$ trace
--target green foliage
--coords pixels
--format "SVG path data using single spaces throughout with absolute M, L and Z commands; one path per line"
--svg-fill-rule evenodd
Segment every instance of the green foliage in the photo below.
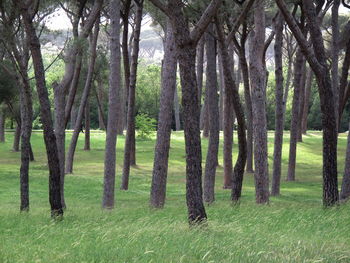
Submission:
M 156 120 L 153 118 L 151 118 L 146 114 L 141 113 L 137 115 L 135 119 L 135 127 L 137 131 L 138 131 L 137 136 L 142 139 L 150 139 L 151 135 L 155 130 L 156 126 Z
M 101 211 L 101 204 L 104 161 L 105 133 L 92 131 L 91 135 L 92 151 L 83 151 L 84 137 L 80 136 L 75 157 L 75 175 L 66 175 L 65 188 L 66 202 L 68 207 L 65 211 L 64 220 L 60 222 L 50 220 L 47 180 L 48 173 L 46 152 L 41 132 L 33 132 L 32 143 L 36 161 L 30 164 L 30 213 L 19 213 L 19 171 L 20 153 L 11 152 L 13 132 L 6 134 L 7 142 L 0 147 L 0 237 L 0 262 L 60 262 L 64 263 L 83 262 L 179 262 L 187 263 L 208 262 L 230 263 L 235 262 L 259 262 L 263 263 L 300 262 L 348 263 L 350 258 L 350 203 L 327 209 L 322 208 L 322 136 L 320 132 L 308 133 L 303 143 L 298 144 L 297 171 L 297 182 L 287 182 L 283 179 L 286 174 L 288 163 L 288 137 L 286 132 L 284 137 L 282 169 L 281 196 L 272 198 L 268 206 L 255 205 L 254 178 L 252 174 L 245 174 L 241 204 L 233 207 L 230 202 L 230 191 L 222 189 L 223 167 L 218 165 L 215 194 L 217 199 L 214 204 L 206 207 L 208 218 L 208 226 L 203 229 L 188 228 L 185 194 L 185 150 L 183 132 L 173 132 L 171 139 L 166 206 L 161 210 L 149 209 L 149 197 L 154 151 L 154 140 L 137 141 L 137 158 L 138 166 L 131 168 L 129 191 L 116 191 L 116 208 L 110 211 Z M 341 134 L 339 140 L 339 167 L 343 167 L 345 154 L 346 134 Z M 273 133 L 268 133 L 270 166 L 273 159 Z M 121 177 L 122 154 L 117 154 L 117 179 Z M 118 137 L 117 152 L 122 153 L 125 137 Z M 207 150 L 207 140 L 202 140 L 203 153 Z M 219 151 L 219 163 L 222 164 L 222 151 Z M 66 141 L 70 141 L 71 133 L 67 133 Z M 233 160 L 237 158 L 237 151 L 234 151 Z M 203 154 L 203 166 L 205 161 Z
M 3 61 L 1 65 L 0 66 L 0 104 L 5 101 L 13 101 L 18 99 L 19 91 L 18 86 L 16 80 L 14 76 L 9 74 L 4 68 L 9 68 L 7 69 L 11 70 L 11 66 L 9 62 Z

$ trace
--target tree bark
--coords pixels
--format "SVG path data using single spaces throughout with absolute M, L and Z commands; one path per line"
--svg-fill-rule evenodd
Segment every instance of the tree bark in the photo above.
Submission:
M 85 106 L 85 137 L 84 150 L 86 151 L 90 151 L 90 104 L 88 99 Z M 121 114 L 120 112 L 120 114 L 119 117 Z
M 97 92 L 95 88 L 95 93 L 96 99 L 98 106 L 98 113 L 99 125 L 99 129 L 104 130 L 106 130 L 106 123 L 104 115 L 103 104 L 102 89 L 103 91 L 103 84 L 102 80 L 98 80 L 98 83 Z
M 14 135 L 13 147 L 13 151 L 15 152 L 19 152 L 20 139 L 21 131 L 21 125 L 22 124 L 18 123 L 17 124 Z
M 109 13 L 111 18 L 110 57 L 109 95 L 108 118 L 105 153 L 104 174 L 104 186 L 102 207 L 106 209 L 114 209 L 115 198 L 114 195 L 115 189 L 116 152 L 117 134 L 118 106 L 120 101 L 118 89 L 120 89 L 121 83 L 121 66 L 120 39 L 120 0 L 111 0 L 109 6 Z
M 166 187 L 168 164 L 168 160 L 170 144 L 172 116 L 172 111 L 174 100 L 174 93 L 176 93 L 176 79 L 177 57 L 173 29 L 169 19 L 167 21 L 166 37 L 164 49 L 164 54 L 162 74 L 162 87 L 160 101 L 160 108 L 158 120 L 157 141 L 156 140 L 155 153 L 153 167 L 152 181 L 150 199 L 150 206 L 157 208 L 163 208 L 164 206 L 166 194 Z
M 175 129 L 176 131 L 180 131 L 181 129 L 180 112 L 180 109 L 178 93 L 176 85 L 176 83 L 175 82 L 174 99 L 174 107 L 175 123 Z
M 73 102 L 70 118 L 70 129 L 74 130 L 76 120 L 77 116 L 77 110 L 75 105 L 74 104 Z
M 299 111 L 297 133 L 297 142 L 303 142 L 302 131 L 302 122 L 303 112 L 305 101 L 305 97 L 306 79 L 307 75 L 306 77 L 307 70 L 305 60 L 304 58 L 304 63 L 302 69 L 302 74 L 300 86 L 300 94 Z
M 310 67 L 307 70 L 305 92 L 305 96 L 303 108 L 303 113 L 301 123 L 302 121 L 301 127 L 302 133 L 305 134 L 306 134 L 307 130 L 307 124 L 309 109 L 309 105 L 311 90 L 312 87 L 313 73 Z
M 99 30 L 99 19 L 97 19 L 95 25 L 94 31 L 92 36 L 90 40 L 90 45 L 89 49 L 90 57 L 87 76 L 83 92 L 81 99 L 73 133 L 67 156 L 65 173 L 73 173 L 73 168 L 74 156 L 79 135 L 82 128 L 82 124 L 84 116 L 84 110 L 85 112 L 85 137 L 90 136 L 89 132 L 89 127 L 86 125 L 88 121 L 86 119 L 87 116 L 86 111 L 87 111 L 86 106 L 88 102 L 91 87 L 93 79 L 93 75 L 95 66 L 96 54 L 96 49 Z
M 340 195 L 340 200 L 344 201 L 345 200 L 349 199 L 350 195 L 350 121 L 349 123 L 349 128 L 347 142 L 346 157 L 345 162 L 345 166 L 343 178 Z
M 124 160 L 122 180 L 120 190 L 128 190 L 130 170 L 130 165 L 136 165 L 136 161 L 135 128 L 135 98 L 137 75 L 137 70 L 139 50 L 139 46 L 141 29 L 141 25 L 143 9 L 143 0 L 141 0 L 136 6 L 135 28 L 134 35 L 132 55 L 129 89 L 128 107 L 127 122 L 127 128 L 125 144 L 124 155 Z
M 255 2 L 254 17 L 254 22 L 255 28 L 251 35 L 250 66 L 250 71 L 251 93 L 252 99 L 253 121 L 254 155 L 255 167 L 255 179 L 256 201 L 259 204 L 264 204 L 269 202 L 269 186 L 267 150 L 267 132 L 266 109 L 266 71 L 263 59 L 264 55 L 265 29 L 265 19 L 264 0 L 258 0 Z
M 290 132 L 290 139 L 289 158 L 287 178 L 287 181 L 295 181 L 296 154 L 297 144 L 299 115 L 300 105 L 300 95 L 302 91 L 301 88 L 302 76 L 305 64 L 305 60 L 303 55 L 300 49 L 297 52 L 294 67 L 294 80 L 293 82 L 294 90 L 292 108 L 292 114 Z
M 283 135 L 284 127 L 283 98 L 283 63 L 282 59 L 283 37 L 283 26 L 284 22 L 283 17 L 280 12 L 274 24 L 276 33 L 275 40 L 274 48 L 275 60 L 275 79 L 276 83 L 275 94 L 276 101 L 275 114 L 275 127 L 274 150 L 273 173 L 272 179 L 271 194 L 273 196 L 278 196 L 280 193 L 281 167 L 282 157 Z
M 215 200 L 215 182 L 216 168 L 218 164 L 219 135 L 219 124 L 218 91 L 217 85 L 216 54 L 216 41 L 213 36 L 214 32 L 213 23 L 207 27 L 207 33 L 205 34 L 207 66 L 206 71 L 206 85 L 208 93 L 208 100 L 209 122 L 210 135 L 206 160 L 203 192 L 204 194 L 204 201 L 209 204 L 213 203 Z
M 6 118 L 4 113 L 2 109 L 0 108 L 0 143 L 6 142 L 5 141 L 5 122 Z M 1 104 L 0 106 L 1 107 Z
M 21 12 L 27 36 L 27 39 L 32 56 L 38 96 L 40 104 L 41 116 L 44 132 L 44 138 L 46 146 L 47 155 L 50 174 L 49 177 L 49 199 L 51 207 L 51 217 L 63 216 L 63 211 L 61 202 L 60 185 L 60 165 L 59 161 L 55 135 L 53 129 L 53 125 L 51 117 L 50 103 L 45 80 L 45 72 L 41 52 L 40 41 L 36 34 L 35 28 L 33 24 L 32 17 L 29 12 L 28 6 L 23 5 L 21 8 Z

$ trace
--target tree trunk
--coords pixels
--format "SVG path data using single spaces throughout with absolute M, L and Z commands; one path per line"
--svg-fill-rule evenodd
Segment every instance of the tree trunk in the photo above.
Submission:
M 73 102 L 70 118 L 70 129 L 73 130 L 74 130 L 75 125 L 77 117 L 77 109 L 75 105 L 74 104 Z
M 305 60 L 303 55 L 300 49 L 297 52 L 294 67 L 294 80 L 293 82 L 294 90 L 292 108 L 292 114 L 290 132 L 290 138 L 289 159 L 288 168 L 287 181 L 295 181 L 295 176 L 296 154 L 297 144 L 299 115 L 300 103 L 301 86 L 303 70 L 304 70 Z
M 345 162 L 345 166 L 343 179 L 342 184 L 340 196 L 340 200 L 345 200 L 349 199 L 350 195 L 350 121 L 349 123 L 349 128 L 347 142 L 346 157 Z
M 135 93 L 137 77 L 137 70 L 139 50 L 139 46 L 141 29 L 141 25 L 143 9 L 143 0 L 141 0 L 137 5 L 136 9 L 135 26 L 133 46 L 130 79 L 129 92 L 128 105 L 127 126 L 127 130 L 125 143 L 124 158 L 123 172 L 121 186 L 121 190 L 128 190 L 130 170 L 130 165 L 136 165 L 136 161 L 135 128 Z
M 41 116 L 44 132 L 44 138 L 46 146 L 47 155 L 50 174 L 49 177 L 49 199 L 51 207 L 51 217 L 63 216 L 63 212 L 61 200 L 60 187 L 60 165 L 59 161 L 55 135 L 53 129 L 53 125 L 51 117 L 50 102 L 48 97 L 48 93 L 45 81 L 45 72 L 41 52 L 40 41 L 36 34 L 35 28 L 33 24 L 32 17 L 30 14 L 27 6 L 22 6 L 21 11 L 25 28 L 28 43 L 31 51 L 38 95 L 40 104 Z
M 170 144 L 172 116 L 172 111 L 174 100 L 174 93 L 176 93 L 176 79 L 177 57 L 173 30 L 169 20 L 167 22 L 166 40 L 165 40 L 163 65 L 162 74 L 162 87 L 160 101 L 160 108 L 158 120 L 157 141 L 156 141 L 152 180 L 150 200 L 151 206 L 157 208 L 163 208 L 164 206 L 166 194 L 166 187 L 168 164 L 168 160 Z
M 275 114 L 275 127 L 274 150 L 273 173 L 272 179 L 271 194 L 273 196 L 278 196 L 280 193 L 281 166 L 282 158 L 283 134 L 284 127 L 283 100 L 283 63 L 282 59 L 283 37 L 283 28 L 284 22 L 283 17 L 281 13 L 279 13 L 275 23 L 275 32 L 276 32 L 274 49 L 275 59 L 275 79 L 276 83 L 275 94 L 276 101 Z
M 181 130 L 180 113 L 180 109 L 178 93 L 176 85 L 176 83 L 175 82 L 174 99 L 174 107 L 175 123 L 175 129 L 176 131 L 180 131 Z
M 218 95 L 216 65 L 216 41 L 213 36 L 214 32 L 212 24 L 208 26 L 207 32 L 205 36 L 207 65 L 206 72 L 206 85 L 208 93 L 208 100 L 209 122 L 210 135 L 206 160 L 204 182 L 204 201 L 210 205 L 215 199 L 215 182 L 216 168 L 218 164 L 219 135 L 219 120 Z
M 114 208 L 115 177 L 116 163 L 116 152 L 117 134 L 118 106 L 120 101 L 118 89 L 120 89 L 121 83 L 121 68 L 120 37 L 120 0 L 111 0 L 109 6 L 109 14 L 111 18 L 110 41 L 110 67 L 109 86 L 108 119 L 106 141 L 104 171 L 104 186 L 102 207 L 106 209 L 110 209 Z
M 0 108 L 0 143 L 5 142 L 5 122 L 6 118 L 4 113 L 2 109 Z M 1 104 L 0 106 L 1 107 Z
M 32 119 L 33 117 L 31 88 L 28 81 L 28 77 L 25 71 L 21 85 L 20 90 L 21 114 L 21 157 L 20 180 L 20 184 L 21 200 L 20 211 L 29 211 L 29 173 L 30 151 L 31 147 L 30 143 L 30 139 L 32 130 Z
M 20 122 L 19 125 L 17 122 L 17 124 L 14 135 L 13 147 L 13 151 L 15 152 L 19 152 L 20 139 L 21 131 L 21 126 Z
M 90 104 L 88 99 L 85 106 L 85 137 L 84 150 L 86 151 L 90 151 Z M 121 116 L 121 112 L 120 115 L 118 116 Z
M 103 99 L 102 94 L 103 84 L 102 80 L 98 80 L 98 90 L 95 89 L 95 94 L 98 106 L 98 113 L 99 125 L 99 129 L 104 130 L 106 130 L 106 124 L 104 115 L 103 104 Z
M 204 103 L 202 107 L 201 115 L 203 116 L 199 117 L 202 119 L 202 128 L 203 132 L 202 134 L 203 138 L 208 138 L 209 136 L 209 106 L 208 99 L 209 101 L 208 94 L 208 89 L 209 88 L 205 87 L 205 95 Z
M 86 111 L 89 111 L 91 109 L 86 109 L 86 105 L 87 105 L 91 87 L 93 79 L 94 67 L 95 67 L 96 51 L 97 42 L 99 29 L 99 19 L 97 19 L 92 37 L 90 39 L 90 45 L 89 49 L 90 57 L 87 76 L 83 92 L 80 103 L 77 117 L 70 145 L 67 156 L 66 165 L 66 170 L 65 168 L 66 173 L 73 173 L 73 168 L 74 156 L 78 140 L 79 134 L 82 129 L 82 125 L 84 114 L 85 109 L 85 123 L 89 125 L 89 119 L 87 122 L 86 115 Z M 89 127 L 85 126 L 85 137 L 90 135 Z M 86 139 L 85 142 L 86 144 Z M 85 146 L 84 149 L 85 151 Z
M 247 152 L 246 133 L 246 129 L 244 113 L 243 107 L 240 102 L 240 99 L 238 89 L 234 81 L 233 62 L 233 56 L 229 54 L 228 48 L 225 41 L 223 31 L 217 20 L 216 22 L 216 26 L 219 38 L 220 49 L 224 75 L 225 83 L 225 92 L 232 99 L 231 105 L 233 105 L 234 111 L 236 114 L 238 125 L 238 129 L 237 131 L 239 148 L 238 157 L 234 169 L 232 178 L 232 187 L 231 198 L 233 202 L 238 202 L 241 196 L 244 170 L 246 164 Z
M 303 134 L 306 134 L 307 130 L 307 124 L 309 109 L 309 104 L 311 89 L 312 87 L 313 73 L 310 67 L 309 67 L 307 71 L 306 81 L 305 92 L 305 96 L 303 108 L 303 113 L 301 122 L 302 122 L 301 128 Z
M 205 41 L 204 36 L 203 36 L 197 45 L 196 56 L 196 67 L 197 79 L 198 93 L 198 97 L 199 105 L 201 106 L 202 95 L 203 83 L 204 62 L 204 51 Z
M 223 66 L 221 55 L 222 52 L 219 52 L 219 63 L 220 77 L 222 84 L 223 94 L 222 92 L 223 102 L 223 134 L 224 138 L 223 147 L 223 154 L 224 172 L 224 176 L 223 189 L 232 189 L 232 185 L 233 177 L 232 179 L 233 164 L 232 160 L 233 138 L 233 123 L 234 121 L 232 100 L 229 94 L 228 88 L 226 88 L 224 75 Z
M 267 145 L 267 132 L 266 109 L 266 71 L 263 59 L 264 55 L 265 29 L 265 19 L 264 0 L 258 0 L 255 2 L 254 17 L 254 22 L 255 28 L 253 32 L 251 32 L 250 59 L 250 70 L 251 92 L 252 99 L 253 121 L 254 154 L 255 166 L 255 178 L 256 200 L 257 204 L 264 204 L 269 202 L 269 187 Z
M 303 142 L 302 133 L 302 122 L 303 112 L 305 101 L 305 97 L 306 79 L 306 74 L 307 72 L 305 58 L 304 61 L 302 69 L 302 75 L 300 85 L 300 96 L 298 121 L 297 132 L 297 142 Z

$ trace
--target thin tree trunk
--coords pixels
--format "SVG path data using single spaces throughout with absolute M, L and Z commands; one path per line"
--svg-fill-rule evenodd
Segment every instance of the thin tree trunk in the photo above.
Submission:
M 77 116 L 77 109 L 75 105 L 74 104 L 73 102 L 70 118 L 70 129 L 74 130 L 76 120 Z
M 257 204 L 264 204 L 269 202 L 269 187 L 267 145 L 267 132 L 266 109 L 266 71 L 263 60 L 264 56 L 265 28 L 265 19 L 264 0 L 258 0 L 255 2 L 254 17 L 254 22 L 255 28 L 252 33 L 250 49 L 250 75 L 252 100 L 253 120 L 254 153 L 255 169 L 255 178 L 256 200 Z
M 276 83 L 275 94 L 276 101 L 275 114 L 275 127 L 274 150 L 273 173 L 272 179 L 271 195 L 276 196 L 280 194 L 281 165 L 282 159 L 283 133 L 284 128 L 283 99 L 283 63 L 282 59 L 283 37 L 283 26 L 284 22 L 282 14 L 279 13 L 274 25 L 276 34 L 275 39 L 274 51 L 275 57 L 275 79 Z
M 93 34 L 90 40 L 90 46 L 89 48 L 90 58 L 87 76 L 83 92 L 81 99 L 77 117 L 70 145 L 67 156 L 65 173 L 73 173 L 73 168 L 74 156 L 78 140 L 79 134 L 82 128 L 82 124 L 84 115 L 84 111 L 88 102 L 88 100 L 92 83 L 95 64 L 96 55 L 96 51 L 97 41 L 99 29 L 99 19 L 97 19 L 94 30 Z M 89 131 L 89 127 L 85 126 L 85 136 L 89 136 L 90 136 Z M 88 129 L 88 135 L 86 134 Z M 86 118 L 85 121 L 86 124 Z
M 175 123 L 175 129 L 176 131 L 180 131 L 181 129 L 180 115 L 180 111 L 179 98 L 177 88 L 175 82 L 174 99 L 174 107 Z
M 310 67 L 309 67 L 307 71 L 306 81 L 305 92 L 305 96 L 303 108 L 302 123 L 301 127 L 303 135 L 304 134 L 306 134 L 307 130 L 307 124 L 309 109 L 309 105 L 311 90 L 313 77 L 313 73 Z
M 205 168 L 204 185 L 203 191 L 204 195 L 204 201 L 209 204 L 215 201 L 215 181 L 216 169 L 218 162 L 219 136 L 219 120 L 218 95 L 216 65 L 216 41 L 213 36 L 214 32 L 213 24 L 208 26 L 206 36 L 205 34 L 206 50 L 207 65 L 206 72 L 206 83 L 208 94 L 208 98 L 209 124 L 210 134 Z
M 347 142 L 346 157 L 345 162 L 345 166 L 342 184 L 340 196 L 340 200 L 344 200 L 342 201 L 349 199 L 350 195 L 350 121 L 349 123 L 349 128 Z
M 133 45 L 130 79 L 128 105 L 127 126 L 127 130 L 125 143 L 124 158 L 123 172 L 121 186 L 121 190 L 128 190 L 130 170 L 130 165 L 136 165 L 136 161 L 135 156 L 136 152 L 135 137 L 135 93 L 137 77 L 137 70 L 139 50 L 139 46 L 141 29 L 141 25 L 143 9 L 143 0 L 141 0 L 137 5 L 136 10 L 134 40 Z
M 334 92 L 335 108 L 336 112 L 339 112 L 339 69 L 338 65 L 339 57 L 339 38 L 340 40 L 339 33 L 340 35 L 339 28 L 339 12 L 340 0 L 334 0 L 333 2 L 331 19 L 332 35 L 332 43 L 331 48 L 332 60 L 331 69 L 332 85 Z M 340 115 L 336 114 L 337 130 L 338 130 L 340 119 L 339 121 L 339 116 Z
M 45 74 L 39 38 L 37 37 L 35 28 L 33 24 L 32 17 L 29 13 L 28 6 L 22 6 L 21 11 L 22 15 L 28 42 L 32 55 L 37 91 L 40 104 L 41 116 L 44 132 L 44 138 L 46 146 L 47 155 L 50 174 L 49 177 L 49 199 L 51 207 L 51 217 L 63 216 L 63 212 L 61 200 L 60 187 L 60 166 L 56 142 L 56 138 L 53 129 L 53 123 L 51 118 L 50 101 L 49 101 L 47 89 L 45 81 Z
M 114 196 L 115 188 L 116 153 L 117 134 L 118 106 L 120 102 L 119 94 L 118 90 L 121 86 L 121 68 L 120 37 L 120 0 L 111 0 L 109 6 L 109 14 L 111 18 L 110 41 L 110 67 L 109 92 L 108 119 L 105 154 L 104 173 L 104 186 L 102 207 L 106 209 L 110 209 L 114 208 L 115 198 Z
M 90 104 L 88 99 L 85 106 L 85 137 L 84 150 L 86 151 L 90 151 Z M 120 114 L 119 117 L 121 114 L 120 112 Z
M 294 67 L 294 90 L 292 108 L 292 114 L 290 132 L 290 139 L 289 158 L 287 178 L 287 181 L 295 181 L 296 152 L 297 146 L 298 129 L 300 102 L 301 85 L 301 81 L 305 63 L 304 57 L 300 49 L 297 52 Z
M 0 141 L 1 143 L 5 142 L 5 120 L 6 118 L 4 113 L 2 109 L 1 108 L 1 104 L 0 106 Z
M 304 61 L 302 69 L 302 75 L 300 85 L 300 92 L 299 111 L 297 131 L 297 142 L 303 142 L 302 133 L 302 122 L 303 112 L 305 101 L 305 96 L 306 78 L 306 74 L 307 70 L 306 67 L 305 58 Z
M 13 147 L 13 151 L 15 152 L 19 152 L 20 139 L 21 131 L 21 126 L 20 122 L 19 125 L 17 122 L 17 124 L 14 135 Z
M 219 38 L 219 42 L 220 46 L 219 50 L 221 54 L 225 83 L 226 92 L 231 99 L 232 100 L 231 105 L 233 105 L 234 111 L 236 114 L 238 125 L 237 136 L 238 134 L 238 142 L 239 146 L 238 157 L 234 169 L 232 178 L 232 188 L 231 197 L 232 201 L 237 202 L 240 200 L 242 189 L 243 178 L 247 155 L 246 130 L 245 120 L 243 107 L 241 104 L 238 89 L 234 81 L 233 62 L 233 56 L 229 53 L 227 45 L 225 41 L 223 31 L 220 26 L 218 21 L 216 21 L 216 26 Z
M 204 62 L 204 50 L 205 42 L 204 35 L 200 40 L 197 45 L 196 54 L 196 65 L 197 81 L 198 93 L 198 97 L 199 105 L 201 106 L 202 95 L 203 83 Z
M 205 88 L 205 96 L 204 103 L 202 107 L 201 116 L 203 128 L 202 127 L 203 132 L 202 134 L 203 138 L 208 138 L 209 136 L 209 106 L 208 99 L 209 101 L 208 94 L 208 90 L 206 86 Z
M 99 80 L 98 83 L 98 90 L 97 92 L 95 88 L 95 95 L 98 106 L 98 111 L 99 125 L 99 129 L 104 130 L 106 130 L 106 122 L 105 120 L 103 107 L 102 92 L 103 84 L 101 80 Z
M 166 187 L 168 164 L 168 160 L 170 144 L 172 116 L 172 111 L 174 100 L 173 94 L 176 93 L 176 79 L 177 57 L 173 29 L 169 19 L 167 22 L 166 41 L 165 39 L 163 66 L 162 73 L 162 87 L 160 101 L 160 108 L 158 120 L 157 141 L 156 140 L 155 153 L 153 167 L 152 181 L 150 199 L 151 206 L 157 208 L 163 208 L 165 202 L 166 192 Z

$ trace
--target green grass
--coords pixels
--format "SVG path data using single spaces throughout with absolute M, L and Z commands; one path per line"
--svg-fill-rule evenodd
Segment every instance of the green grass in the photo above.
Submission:
M 322 191 L 322 140 L 320 132 L 310 132 L 298 146 L 296 182 L 288 182 L 282 181 L 280 197 L 272 198 L 269 205 L 261 206 L 255 204 L 253 174 L 245 174 L 242 200 L 240 206 L 231 206 L 229 199 L 231 192 L 222 189 L 223 175 L 222 167 L 218 168 L 216 184 L 216 202 L 207 208 L 208 220 L 208 227 L 190 229 L 187 222 L 185 195 L 185 158 L 183 132 L 173 133 L 171 147 L 166 207 L 159 211 L 150 209 L 148 204 L 153 158 L 154 140 L 137 142 L 137 167 L 131 169 L 130 191 L 116 191 L 116 208 L 112 211 L 103 211 L 101 207 L 102 185 L 103 181 L 104 133 L 92 132 L 92 148 L 90 152 L 83 151 L 82 137 L 77 149 L 73 174 L 66 177 L 66 199 L 68 208 L 65 212 L 64 221 L 56 222 L 51 220 L 48 199 L 48 175 L 44 145 L 41 133 L 34 131 L 32 141 L 36 161 L 30 164 L 30 213 L 19 213 L 19 176 L 20 154 L 11 151 L 13 133 L 8 132 L 5 144 L 0 144 L 0 262 L 174 262 L 350 262 L 350 205 L 346 204 L 325 210 L 321 203 Z M 116 186 L 119 190 L 121 174 L 122 152 L 125 137 L 119 137 L 117 151 L 117 175 Z M 344 166 L 346 139 L 346 134 L 341 134 L 339 140 L 339 170 L 341 175 Z M 284 141 L 283 156 L 283 177 L 285 177 L 288 159 L 288 135 L 286 132 Z M 270 172 L 272 168 L 273 133 L 269 133 L 269 150 Z M 207 140 L 203 140 L 203 160 L 205 160 Z M 220 153 L 220 164 L 222 164 L 222 143 Z M 237 155 L 237 145 L 235 144 L 233 155 Z M 67 148 L 70 135 L 67 135 Z

